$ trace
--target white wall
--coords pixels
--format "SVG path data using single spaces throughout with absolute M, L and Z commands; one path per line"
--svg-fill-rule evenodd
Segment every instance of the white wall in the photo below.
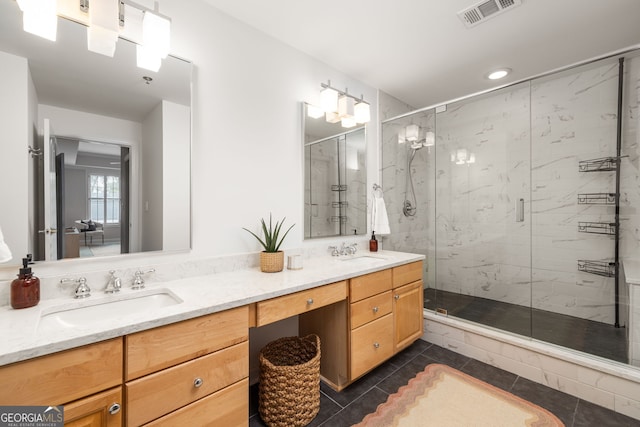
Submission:
M 190 150 L 188 149 L 189 139 L 185 139 L 184 135 L 190 135 L 190 108 L 167 101 L 162 101 L 162 141 L 163 157 L 162 172 L 163 180 L 162 184 L 163 190 L 163 250 L 182 250 L 190 247 L 190 193 L 184 190 L 190 186 Z
M 27 188 L 29 181 L 29 163 L 30 157 L 27 149 L 31 140 L 28 102 L 30 98 L 28 65 L 26 59 L 0 52 L 0 67 L 2 74 L 0 81 L 0 122 L 2 130 L 2 136 L 0 156 L 0 169 L 9 181 L 0 184 L 0 200 L 2 200 L 2 209 L 0 209 L 0 226 L 3 232 L 5 241 L 12 251 L 13 257 L 12 263 L 17 263 L 29 250 L 27 238 L 30 234 L 28 216 L 30 203 Z M 6 224 L 12 224 L 9 228 Z
M 163 229 L 163 164 L 162 106 L 160 102 L 148 115 L 143 121 L 143 141 L 141 145 L 141 177 L 140 200 L 141 208 L 140 213 L 141 251 L 153 251 L 162 249 L 163 241 L 163 235 L 157 231 Z M 132 199 L 132 204 L 136 201 Z
M 260 219 L 272 212 L 275 218 L 287 217 L 287 224 L 296 224 L 283 245 L 283 249 L 303 246 L 302 124 L 300 101 L 316 102 L 321 83 L 330 79 L 333 85 L 340 88 L 348 87 L 350 93 L 362 94 L 372 105 L 372 124 L 377 122 L 377 94 L 375 90 L 306 55 L 287 46 L 233 19 L 200 1 L 161 0 L 159 10 L 172 18 L 172 53 L 194 61 L 192 136 L 193 253 L 200 256 L 259 251 L 258 242 L 241 228 L 257 228 Z M 368 126 L 368 170 L 370 183 L 376 179 L 378 167 L 376 153 L 377 125 Z

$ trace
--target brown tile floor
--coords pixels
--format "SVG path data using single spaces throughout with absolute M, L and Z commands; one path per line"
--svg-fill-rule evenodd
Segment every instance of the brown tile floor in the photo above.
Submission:
M 309 426 L 339 427 L 352 425 L 361 421 L 364 416 L 375 411 L 378 405 L 385 402 L 388 396 L 395 392 L 429 364 L 440 363 L 448 365 L 532 402 L 549 410 L 564 422 L 567 427 L 592 426 L 602 427 L 611 426 L 640 426 L 640 422 L 625 416 L 502 370 L 435 345 L 420 340 L 339 393 L 322 384 L 320 412 Z M 250 388 L 250 426 L 265 426 L 257 413 L 257 385 Z

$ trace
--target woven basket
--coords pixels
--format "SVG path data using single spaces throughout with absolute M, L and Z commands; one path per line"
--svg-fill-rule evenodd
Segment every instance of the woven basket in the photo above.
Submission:
M 270 427 L 298 427 L 305 426 L 313 420 L 319 411 L 320 403 L 320 338 L 316 335 L 309 335 L 305 337 L 287 337 L 278 339 L 268 344 L 259 353 L 260 372 L 259 393 L 259 414 L 266 425 Z
M 260 253 L 260 267 L 262 272 L 279 272 L 283 270 L 284 264 L 284 251 L 272 252 L 264 252 L 264 251 Z

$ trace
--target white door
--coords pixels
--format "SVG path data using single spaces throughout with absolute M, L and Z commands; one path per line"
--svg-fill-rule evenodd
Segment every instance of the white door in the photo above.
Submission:
M 57 150 L 55 138 L 52 133 L 49 119 L 44 119 L 43 132 L 44 141 L 43 145 L 44 183 L 44 231 L 43 229 L 45 244 L 45 260 L 54 260 L 58 259 L 57 252 L 57 241 L 58 231 L 56 228 L 57 219 L 56 214 L 56 170 L 55 166 Z M 63 233 L 64 229 L 59 231 Z

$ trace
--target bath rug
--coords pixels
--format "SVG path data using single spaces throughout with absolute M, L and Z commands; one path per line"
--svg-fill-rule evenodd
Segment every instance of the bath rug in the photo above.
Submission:
M 559 427 L 564 425 L 557 417 L 547 410 L 510 393 L 442 364 L 430 364 L 406 385 L 400 388 L 398 392 L 390 396 L 386 402 L 378 406 L 376 412 L 368 415 L 356 427 L 408 427 L 423 426 L 456 427 L 471 426 L 475 427 L 522 426 L 540 427 L 545 426 Z

